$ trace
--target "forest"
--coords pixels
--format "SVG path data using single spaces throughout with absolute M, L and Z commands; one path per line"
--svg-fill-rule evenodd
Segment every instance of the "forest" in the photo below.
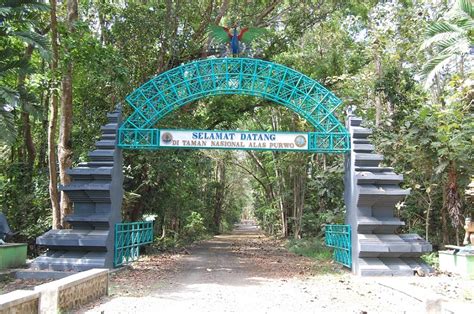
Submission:
M 385 155 L 385 164 L 404 175 L 403 187 L 411 189 L 411 194 L 397 206 L 397 214 L 406 224 L 403 229 L 423 236 L 436 247 L 460 242 L 464 218 L 474 215 L 473 202 L 466 198 L 466 190 L 474 175 L 474 8 L 470 0 L 168 0 L 0 0 L 0 205 L 19 241 L 34 243 L 36 237 L 51 228 L 69 228 L 63 218 L 73 210 L 67 197 L 57 187 L 71 181 L 65 170 L 86 160 L 106 121 L 106 115 L 130 93 L 151 78 L 165 71 L 193 60 L 210 57 L 224 48 L 208 35 L 211 25 L 231 26 L 235 24 L 266 29 L 246 52 L 252 57 L 277 62 L 301 72 L 324 85 L 344 102 L 335 115 L 344 122 L 346 107 L 352 106 L 374 132 L 372 137 L 378 152 Z M 207 234 L 226 232 L 240 219 L 255 218 L 266 233 L 277 236 L 299 238 L 321 236 L 325 224 L 343 223 L 345 211 L 343 196 L 344 155 L 220 150 L 128 150 L 124 152 L 125 197 L 122 212 L 125 221 L 138 221 L 150 216 L 155 217 L 156 236 L 164 243 L 195 240 Z M 191 103 L 162 120 L 159 127 L 173 129 L 283 131 L 311 131 L 309 123 L 286 108 L 261 98 L 234 95 L 210 97 Z M 130 115 L 132 109 L 124 104 L 124 116 Z

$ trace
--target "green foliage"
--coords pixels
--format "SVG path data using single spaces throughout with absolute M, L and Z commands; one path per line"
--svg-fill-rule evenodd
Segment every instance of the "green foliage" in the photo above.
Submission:
M 48 187 L 48 182 L 46 176 L 39 174 L 35 176 L 31 177 L 29 173 L 29 166 L 22 164 L 12 164 L 8 166 L 0 168 L 0 173 L 5 174 L 0 176 L 0 201 L 1 211 L 5 214 L 10 225 L 14 231 L 19 233 L 16 237 L 17 241 L 29 241 L 40 235 L 50 228 L 51 224 L 51 211 L 49 202 Z
M 403 218 L 408 221 L 407 225 L 411 232 L 418 232 L 426 236 L 432 233 L 434 237 L 432 241 L 436 244 L 442 241 L 440 229 L 435 227 L 440 223 L 438 213 L 443 209 L 443 197 L 445 185 L 448 184 L 448 172 L 456 170 L 457 176 L 458 191 L 465 191 L 472 169 L 474 152 L 472 143 L 474 118 L 467 100 L 469 87 L 456 78 L 450 82 L 445 104 L 435 104 L 425 103 L 399 114 L 394 124 L 378 129 L 378 147 L 384 152 L 391 162 L 395 162 L 400 173 L 404 173 L 405 184 L 412 189 L 412 193 L 404 203 L 400 213 Z M 433 211 L 428 222 L 432 227 L 433 231 L 423 232 L 426 222 L 427 210 Z M 472 214 L 472 207 L 464 203 L 460 215 L 467 216 Z
M 421 259 L 427 264 L 437 269 L 439 268 L 439 256 L 437 252 L 433 252 L 431 253 L 425 254 L 421 256 Z
M 470 48 L 474 45 L 474 7 L 470 0 L 457 0 L 452 9 L 443 16 L 443 20 L 435 22 L 429 25 L 426 31 L 425 40 L 420 48 L 430 51 L 431 56 L 422 68 L 421 73 L 425 81 L 425 87 L 428 88 L 433 84 L 434 79 L 440 75 L 448 67 L 453 67 L 457 62 L 460 57 L 462 58 L 470 56 Z M 461 58 L 460 63 L 465 63 Z
M 14 143 L 16 135 L 15 132 L 16 126 L 14 120 L 15 112 L 21 110 L 29 111 L 26 105 L 36 101 L 35 95 L 19 88 L 17 80 L 18 75 L 34 72 L 30 62 L 25 56 L 25 47 L 29 45 L 39 51 L 40 56 L 45 60 L 50 60 L 50 52 L 47 38 L 34 30 L 41 26 L 40 19 L 42 13 L 48 10 L 48 6 L 35 1 L 28 0 L 26 1 L 3 1 L 0 5 L 0 128 L 5 131 L 0 133 L 0 144 L 7 144 L 10 146 Z
M 281 222 L 279 218 L 280 212 L 276 206 L 270 206 L 267 204 L 262 204 L 262 207 L 255 207 L 255 211 L 254 214 L 259 224 L 262 228 L 264 230 L 268 233 L 272 235 L 278 234 L 281 229 Z
M 172 249 L 174 249 L 180 247 L 181 243 L 180 242 L 176 236 L 168 236 L 164 238 L 156 237 L 152 247 L 160 251 L 166 251 Z
M 207 235 L 207 230 L 204 224 L 204 220 L 201 214 L 193 211 L 186 219 L 186 223 L 183 228 L 184 238 L 186 241 L 191 242 L 201 240 Z
M 309 257 L 318 261 L 332 261 L 332 253 L 330 249 L 324 245 L 324 239 L 318 237 L 308 238 L 296 240 L 290 240 L 288 243 L 288 247 L 289 251 L 298 255 L 303 256 Z

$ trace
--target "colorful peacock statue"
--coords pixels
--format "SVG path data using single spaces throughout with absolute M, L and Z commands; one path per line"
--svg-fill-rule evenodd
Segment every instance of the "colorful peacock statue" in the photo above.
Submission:
M 223 27 L 215 25 L 209 25 L 209 35 L 217 42 L 223 44 L 230 44 L 230 48 L 233 56 L 238 56 L 242 51 L 241 43 L 249 44 L 256 39 L 261 37 L 266 34 L 266 30 L 262 28 L 248 27 L 242 28 L 238 33 L 238 25 L 236 24 L 231 27 Z

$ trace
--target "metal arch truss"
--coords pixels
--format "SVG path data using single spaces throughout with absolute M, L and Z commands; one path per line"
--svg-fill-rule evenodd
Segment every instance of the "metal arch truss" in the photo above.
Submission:
M 282 105 L 292 110 L 308 121 L 315 128 L 315 132 L 308 132 L 309 152 L 330 152 L 339 153 L 348 151 L 350 147 L 349 134 L 344 126 L 335 116 L 334 111 L 342 102 L 333 93 L 314 80 L 294 70 L 282 65 L 257 59 L 245 58 L 210 58 L 192 62 L 172 69 L 157 76 L 148 81 L 125 98 L 134 111 L 122 125 L 119 130 L 119 147 L 131 149 L 160 149 L 159 140 L 160 130 L 155 128 L 155 124 L 171 112 L 191 102 L 205 97 L 219 95 L 250 95 L 264 98 Z

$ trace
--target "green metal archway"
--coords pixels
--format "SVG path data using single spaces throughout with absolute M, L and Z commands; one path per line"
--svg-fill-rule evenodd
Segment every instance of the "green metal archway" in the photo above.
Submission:
M 349 135 L 343 124 L 338 120 L 334 114 L 335 109 L 341 104 L 341 100 L 316 81 L 294 70 L 282 65 L 257 59 L 245 58 L 210 58 L 192 62 L 172 69 L 153 78 L 126 97 L 127 103 L 135 110 L 122 125 L 119 130 L 119 147 L 130 149 L 160 149 L 160 130 L 154 126 L 169 113 L 195 100 L 210 96 L 221 95 L 250 95 L 264 98 L 280 104 L 292 110 L 308 121 L 316 129 L 308 134 L 308 152 L 332 152 L 339 153 L 348 151 L 350 147 Z

